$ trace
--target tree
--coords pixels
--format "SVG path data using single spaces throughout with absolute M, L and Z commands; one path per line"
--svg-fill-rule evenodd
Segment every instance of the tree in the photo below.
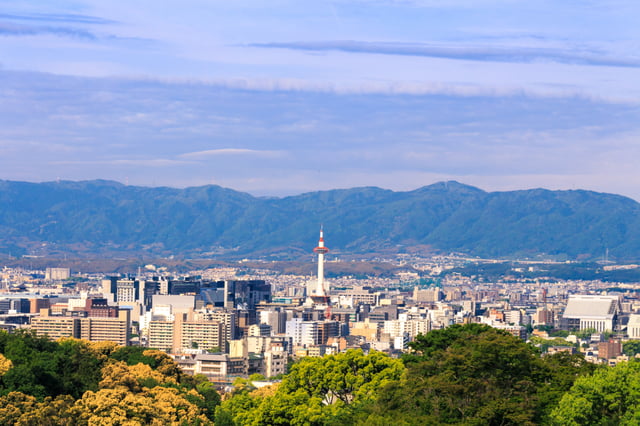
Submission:
M 503 424 L 535 424 L 541 422 L 549 409 L 569 387 L 582 371 L 582 363 L 576 358 L 562 356 L 549 358 L 549 363 L 540 357 L 537 350 L 519 339 L 503 331 L 479 324 L 456 325 L 419 336 L 410 346 L 413 352 L 404 357 L 408 372 L 402 381 L 389 384 L 380 391 L 378 399 L 370 409 L 367 421 L 373 423 L 472 424 L 484 425 Z
M 571 354 L 568 352 L 558 352 L 551 355 L 545 355 L 542 359 L 543 365 L 543 369 L 536 372 L 535 380 L 538 385 L 536 393 L 538 404 L 537 410 L 539 414 L 537 417 L 543 425 L 550 423 L 549 416 L 552 409 L 556 407 L 562 397 L 571 387 L 578 377 L 591 375 L 598 367 L 597 365 L 586 361 L 582 354 Z
M 157 367 L 157 360 L 152 356 L 148 356 L 143 353 L 147 351 L 147 348 L 135 346 L 125 346 L 119 348 L 111 353 L 109 357 L 116 360 L 125 362 L 129 365 L 134 365 L 140 363 L 146 364 L 152 367 Z
M 55 368 L 60 384 L 60 394 L 70 395 L 75 399 L 80 398 L 85 391 L 90 390 L 97 390 L 101 377 L 101 369 L 103 362 L 97 358 L 93 349 L 89 346 L 87 341 L 72 339 L 63 339 L 58 342 L 58 347 L 53 356 L 55 364 Z
M 1 353 L 0 354 L 0 378 L 10 370 L 13 365 L 12 361 L 8 359 Z
M 590 339 L 591 335 L 592 335 L 598 331 L 594 328 L 586 328 L 575 333 L 578 338 L 582 340 L 585 340 Z
M 562 398 L 558 406 L 552 411 L 551 418 L 555 425 L 636 425 L 640 423 L 640 362 L 634 361 L 596 370 L 592 375 L 578 378 L 570 389 Z
M 96 392 L 86 392 L 81 399 L 77 401 L 73 409 L 76 415 L 77 423 L 84 424 L 129 424 L 152 425 L 176 425 L 183 424 L 186 419 L 192 424 L 209 424 L 208 419 L 200 413 L 198 407 L 189 401 L 176 389 L 160 387 L 156 387 L 140 393 L 132 393 L 123 388 L 115 389 L 103 389 Z
M 0 425 L 12 425 L 16 424 L 22 415 L 31 411 L 34 410 L 37 405 L 37 401 L 35 397 L 19 392 L 14 391 L 0 397 Z
M 4 357 L 10 360 L 13 365 L 2 377 L 2 384 L 6 391 L 18 391 L 35 397 L 40 400 L 45 397 L 59 395 L 64 390 L 59 381 L 54 354 L 58 348 L 58 344 L 27 330 L 19 330 L 13 333 L 4 336 L 1 343 L 4 347 Z
M 632 357 L 639 353 L 640 353 L 640 340 L 630 340 L 628 341 L 623 343 L 623 353 L 628 356 Z
M 223 402 L 216 412 L 216 424 L 227 424 L 230 418 L 237 424 L 302 425 L 337 424 L 351 424 L 363 407 L 374 401 L 380 388 L 391 382 L 399 380 L 404 370 L 402 363 L 376 351 L 365 356 L 361 350 L 350 350 L 344 353 L 317 358 L 308 357 L 295 364 L 277 388 L 266 390 L 254 390 L 244 389 L 234 394 L 232 398 Z

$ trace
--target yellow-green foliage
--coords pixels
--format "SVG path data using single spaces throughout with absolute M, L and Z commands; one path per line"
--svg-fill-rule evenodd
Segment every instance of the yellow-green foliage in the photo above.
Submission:
M 53 342 L 29 332 L 10 334 L 0 331 L 0 425 L 168 425 L 211 424 L 220 396 L 204 376 L 193 377 L 184 375 L 173 360 L 163 352 L 143 348 L 121 347 L 111 342 L 93 343 L 77 339 L 63 339 Z

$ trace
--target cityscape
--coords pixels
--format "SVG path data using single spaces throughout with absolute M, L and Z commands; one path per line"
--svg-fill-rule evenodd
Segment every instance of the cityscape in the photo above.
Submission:
M 640 425 L 640 191 L 637 162 L 640 155 L 639 2 L 455 0 L 180 1 L 52 0 L 3 2 L 0 25 L 0 426 L 205 426 Z
M 400 272 L 394 277 L 355 278 L 347 276 L 324 280 L 325 256 L 329 253 L 322 230 L 315 251 L 317 270 L 316 277 L 283 274 L 257 269 L 247 276 L 245 267 L 226 267 L 195 271 L 179 276 L 153 265 L 141 266 L 136 274 L 117 276 L 89 275 L 59 267 L 47 268 L 44 272 L 3 268 L 0 300 L 3 329 L 30 328 L 39 335 L 55 339 L 71 337 L 158 349 L 169 353 L 186 372 L 206 375 L 212 382 L 229 386 L 238 378 L 259 374 L 267 378 L 286 374 L 289 361 L 308 356 L 323 356 L 356 348 L 366 351 L 381 351 L 397 358 L 418 335 L 457 324 L 481 323 L 508 332 L 541 348 L 544 353 L 559 351 L 582 353 L 589 362 L 612 365 L 629 359 L 629 352 L 623 350 L 624 342 L 640 338 L 640 303 L 635 284 L 584 280 L 532 279 L 504 279 L 491 283 L 481 276 L 441 275 L 442 271 L 473 260 L 452 256 L 438 256 L 428 259 L 402 257 L 395 261 L 410 265 L 414 272 Z M 607 265 L 605 269 L 638 269 L 640 265 Z

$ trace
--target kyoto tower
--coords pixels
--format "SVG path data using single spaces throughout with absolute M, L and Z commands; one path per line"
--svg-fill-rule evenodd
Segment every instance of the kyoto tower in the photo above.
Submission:
M 326 295 L 324 287 L 324 255 L 329 252 L 329 249 L 324 245 L 323 232 L 322 226 L 320 230 L 320 235 L 318 245 L 313 251 L 318 254 L 318 275 L 316 288 L 311 297 L 314 303 L 319 304 L 327 304 L 329 297 Z

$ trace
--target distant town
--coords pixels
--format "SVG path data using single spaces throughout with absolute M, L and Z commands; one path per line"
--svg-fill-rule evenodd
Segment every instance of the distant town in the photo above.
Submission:
M 204 375 L 222 386 L 231 384 L 236 378 L 259 374 L 269 379 L 287 373 L 287 365 L 295 359 L 339 353 L 351 348 L 380 351 L 398 357 L 417 335 L 457 324 L 480 323 L 504 330 L 539 347 L 542 353 L 581 352 L 589 362 L 613 365 L 636 355 L 640 350 L 633 340 L 640 342 L 640 301 L 636 283 L 595 280 L 531 277 L 517 273 L 534 272 L 541 264 L 523 264 L 498 278 L 480 273 L 480 265 L 501 264 L 500 260 L 470 259 L 453 255 L 422 258 L 405 254 L 385 260 L 397 266 L 409 266 L 390 276 L 344 276 L 325 278 L 325 257 L 329 252 L 321 229 L 318 244 L 313 250 L 317 257 L 312 276 L 273 271 L 269 266 L 247 268 L 247 263 L 178 273 L 154 264 L 141 265 L 134 274 L 90 274 L 64 267 L 50 267 L 43 270 L 3 267 L 0 281 L 0 327 L 9 331 L 25 327 L 52 339 L 71 337 L 97 341 L 112 341 L 125 346 L 142 346 L 166 351 L 187 373 Z M 626 271 L 638 269 L 638 265 L 602 264 L 603 271 Z M 462 265 L 473 266 L 474 275 L 455 272 Z

